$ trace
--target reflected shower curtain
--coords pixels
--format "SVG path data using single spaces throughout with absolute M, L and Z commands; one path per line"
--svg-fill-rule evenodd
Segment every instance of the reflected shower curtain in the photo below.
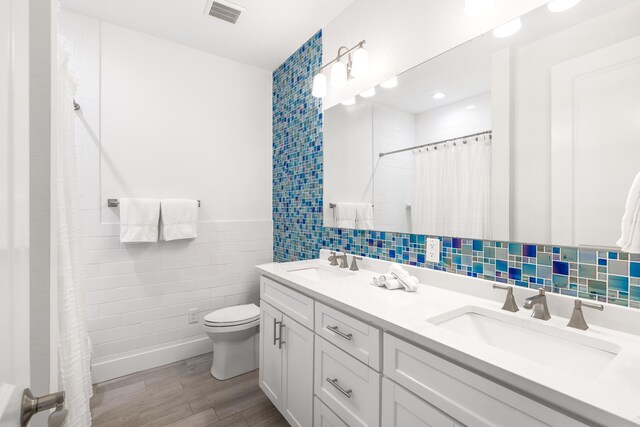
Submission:
M 454 140 L 440 145 L 414 150 L 413 159 L 411 208 L 412 233 L 483 239 L 491 238 L 491 221 L 490 214 L 491 192 L 491 134 L 487 133 L 476 137 L 466 139 L 467 143 L 462 139 Z
M 80 197 L 78 187 L 76 163 L 76 151 L 74 135 L 74 83 L 68 69 L 68 54 L 63 46 L 63 41 L 59 39 L 55 94 L 56 133 L 52 153 L 54 177 L 53 200 L 57 239 L 57 309 L 59 376 L 59 389 L 67 391 L 65 405 L 69 412 L 66 427 L 91 426 L 91 418 L 89 402 L 92 395 L 92 385 L 90 367 L 91 345 L 88 333 L 85 297 L 80 279 L 79 264 L 80 221 L 79 204 Z

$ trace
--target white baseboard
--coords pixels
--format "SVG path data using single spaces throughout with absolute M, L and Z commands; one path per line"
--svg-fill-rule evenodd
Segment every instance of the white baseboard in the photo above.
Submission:
M 207 336 L 183 343 L 171 345 L 161 348 L 99 362 L 92 364 L 92 381 L 94 384 L 137 372 L 182 360 L 209 352 L 212 352 L 212 342 Z

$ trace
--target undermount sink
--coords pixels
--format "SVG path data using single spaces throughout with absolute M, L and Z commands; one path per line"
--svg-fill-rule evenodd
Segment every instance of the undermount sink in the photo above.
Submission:
M 343 278 L 350 275 L 350 272 L 342 270 L 340 270 L 336 267 L 332 269 L 321 267 L 310 267 L 294 270 L 288 271 L 291 273 L 310 280 L 317 281 L 332 280 L 336 279 Z
M 438 327 L 462 335 L 466 339 L 485 344 L 511 353 L 515 355 L 562 371 L 580 375 L 598 375 L 620 352 L 622 348 L 615 344 L 553 326 L 541 324 L 536 320 L 519 318 L 482 308 L 470 306 L 426 320 Z

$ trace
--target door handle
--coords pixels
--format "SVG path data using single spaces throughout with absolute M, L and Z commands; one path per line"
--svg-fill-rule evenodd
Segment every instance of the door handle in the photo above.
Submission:
M 279 333 L 278 342 L 279 340 L 278 348 L 281 349 L 283 344 L 287 343 L 286 342 L 282 340 L 282 336 L 283 330 L 285 326 L 283 322 L 279 322 L 280 326 L 279 327 Z
M 273 319 L 273 345 L 275 346 L 277 341 L 276 332 L 277 324 L 279 323 L 274 317 Z
M 345 333 L 339 330 L 338 326 L 332 326 L 328 325 L 327 328 L 328 329 L 347 340 L 351 341 L 353 336 L 351 333 Z
M 337 390 L 348 398 L 351 398 L 353 393 L 351 389 L 345 389 L 338 384 L 338 379 L 336 378 L 332 379 L 328 377 L 326 379 L 327 383 L 328 382 L 337 389 Z
M 60 414 L 52 419 L 50 415 L 49 420 L 52 426 L 62 426 L 66 420 L 66 410 L 64 409 L 65 397 L 65 392 L 62 391 L 39 397 L 34 397 L 30 389 L 28 388 L 23 391 L 21 410 L 21 427 L 26 427 L 28 424 L 32 416 L 40 412 L 49 410 L 55 408 L 55 412 L 60 412 Z M 61 422 L 57 424 L 58 418 L 62 418 Z

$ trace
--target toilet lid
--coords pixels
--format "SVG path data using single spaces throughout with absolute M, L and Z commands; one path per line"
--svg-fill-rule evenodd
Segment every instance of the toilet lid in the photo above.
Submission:
M 204 318 L 205 323 L 211 325 L 223 325 L 228 326 L 237 325 L 250 322 L 258 319 L 260 314 L 260 308 L 254 304 L 246 304 L 244 305 L 239 305 L 223 308 L 212 312 L 206 315 Z

